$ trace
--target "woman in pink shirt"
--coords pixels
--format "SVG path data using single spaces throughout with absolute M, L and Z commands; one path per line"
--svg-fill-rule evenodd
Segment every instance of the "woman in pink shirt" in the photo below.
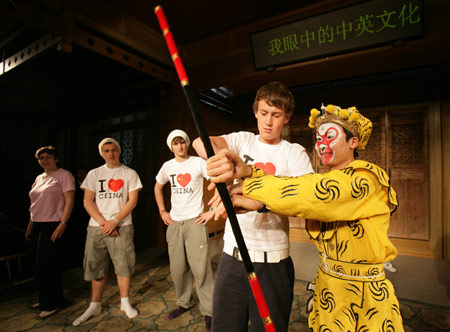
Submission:
M 61 277 L 57 256 L 61 237 L 64 232 L 73 207 L 75 186 L 74 178 L 71 173 L 57 166 L 58 159 L 56 149 L 51 146 L 46 146 L 37 150 L 35 155 L 44 172 L 36 177 L 29 194 L 31 203 L 30 208 L 30 220 L 25 234 L 25 238 L 32 241 L 33 252 L 35 256 L 35 267 L 39 301 L 32 306 L 41 310 L 39 317 L 44 318 L 53 314 L 64 305 L 64 300 Z

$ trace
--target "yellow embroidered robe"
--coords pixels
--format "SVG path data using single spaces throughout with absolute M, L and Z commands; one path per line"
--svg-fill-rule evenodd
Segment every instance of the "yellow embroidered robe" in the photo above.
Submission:
M 321 256 L 321 264 L 315 279 L 315 288 L 312 300 L 312 309 L 308 316 L 309 326 L 315 331 L 403 331 L 402 322 L 397 299 L 392 285 L 384 276 L 383 263 L 393 260 L 396 256 L 397 252 L 387 235 L 390 215 L 398 204 L 396 194 L 385 171 L 373 164 L 359 160 L 351 163 L 343 170 L 330 171 L 324 174 L 313 174 L 297 177 L 263 176 L 261 169 L 255 168 L 251 179 L 245 179 L 243 186 L 243 195 L 266 204 L 268 209 L 280 214 L 307 218 L 307 231 L 314 240 Z

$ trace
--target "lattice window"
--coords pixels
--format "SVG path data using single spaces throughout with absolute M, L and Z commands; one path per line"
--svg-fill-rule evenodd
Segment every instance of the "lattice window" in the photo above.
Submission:
M 128 165 L 126 166 L 131 166 L 133 163 L 134 133 L 134 129 L 128 129 L 130 130 L 125 130 L 123 133 L 122 154 L 122 158 L 123 164 Z
M 405 166 L 420 165 L 424 164 L 423 155 L 424 129 L 423 121 L 422 123 L 412 124 L 400 124 L 391 126 L 392 132 L 392 147 L 393 151 L 392 158 L 392 164 L 400 166 L 401 165 Z
M 102 130 L 96 131 L 94 140 L 99 141 L 105 137 L 111 137 L 117 140 L 121 146 L 121 162 L 125 165 L 134 168 L 141 164 L 146 163 L 143 159 L 142 153 L 144 150 L 146 135 L 145 128 L 142 127 L 142 122 L 148 118 L 146 112 L 141 112 L 136 115 L 132 114 L 128 114 L 121 117 L 112 117 L 109 121 L 103 120 L 98 123 L 101 127 L 106 126 L 106 128 Z M 107 125 L 109 122 L 109 129 Z

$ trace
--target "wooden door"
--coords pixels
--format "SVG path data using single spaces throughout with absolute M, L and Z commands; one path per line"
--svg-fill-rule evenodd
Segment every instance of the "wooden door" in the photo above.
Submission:
M 399 207 L 392 217 L 389 230 L 389 236 L 398 238 L 422 240 L 429 240 L 430 231 L 429 212 L 429 204 L 428 143 L 428 130 L 426 112 L 426 108 L 409 108 L 398 110 L 387 110 L 387 118 L 389 127 L 388 152 L 388 169 L 392 183 L 398 195 Z

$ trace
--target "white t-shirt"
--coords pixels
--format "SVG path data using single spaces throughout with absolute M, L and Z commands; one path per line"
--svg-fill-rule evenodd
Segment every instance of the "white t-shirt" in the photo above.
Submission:
M 180 162 L 174 158 L 164 163 L 155 178 L 158 183 L 163 185 L 169 182 L 171 190 L 171 206 L 170 215 L 172 219 L 180 221 L 198 217 L 203 211 L 204 206 L 203 201 L 203 178 L 209 179 L 206 169 L 206 162 L 202 158 L 190 156 L 187 160 Z
M 284 176 L 300 176 L 306 174 L 313 173 L 313 171 L 309 157 L 306 151 L 301 145 L 281 140 L 279 144 L 275 145 L 266 144 L 259 141 L 259 136 L 249 132 L 237 132 L 222 136 L 228 145 L 228 149 L 236 153 L 248 164 L 253 164 L 261 168 L 268 174 Z M 267 213 L 259 213 L 255 211 L 244 214 L 237 214 L 239 224 L 248 250 L 269 251 L 279 250 L 289 248 L 289 225 L 288 218 L 271 212 Z M 227 220 L 225 230 L 224 241 L 230 245 L 237 246 L 236 241 L 229 220 Z
M 143 188 L 138 174 L 134 170 L 124 165 L 114 168 L 108 168 L 106 164 L 90 171 L 87 175 L 80 187 L 84 190 L 89 190 L 95 193 L 95 202 L 100 212 L 106 220 L 110 220 L 116 216 L 121 210 L 128 200 L 128 193 Z M 120 222 L 120 226 L 132 224 L 132 216 L 131 213 Z M 91 217 L 89 223 L 90 226 L 100 226 L 96 220 Z

